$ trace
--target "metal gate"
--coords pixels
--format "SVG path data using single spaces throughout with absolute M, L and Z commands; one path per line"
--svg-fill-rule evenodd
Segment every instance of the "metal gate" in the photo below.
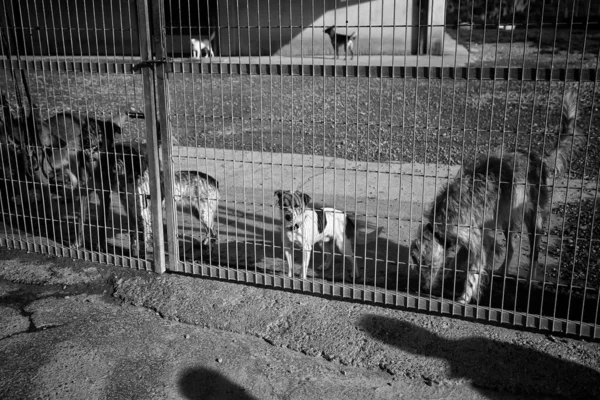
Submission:
M 597 162 L 599 40 L 598 7 L 590 0 L 572 2 L 480 0 L 276 1 L 98 1 L 81 2 L 9 1 L 2 18 L 3 57 L 2 64 L 3 117 L 2 245 L 138 268 L 173 271 L 456 316 L 489 322 L 597 338 L 600 302 L 596 198 L 600 166 Z M 119 122 L 113 141 L 107 140 L 108 122 Z M 84 245 L 74 249 L 81 219 Z M 532 264 L 533 248 L 539 248 L 538 265 Z M 560 123 L 564 99 L 568 120 Z M 293 256 L 291 275 L 287 255 Z

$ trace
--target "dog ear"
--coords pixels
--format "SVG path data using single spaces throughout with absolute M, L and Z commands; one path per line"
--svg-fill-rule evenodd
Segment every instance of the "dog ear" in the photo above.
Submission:
M 438 242 L 440 244 L 443 246 L 445 246 L 445 240 L 439 232 L 440 231 L 433 231 L 433 234 L 435 238 Z
M 433 232 L 433 227 L 431 223 L 432 222 L 428 222 L 425 226 L 425 230 L 432 232 Z
M 302 200 L 305 206 L 309 204 L 311 200 L 311 197 L 307 194 L 297 191 L 296 190 L 296 195 L 298 195 Z
M 216 35 L 216 31 L 213 31 L 210 36 L 209 39 L 209 41 L 213 41 Z

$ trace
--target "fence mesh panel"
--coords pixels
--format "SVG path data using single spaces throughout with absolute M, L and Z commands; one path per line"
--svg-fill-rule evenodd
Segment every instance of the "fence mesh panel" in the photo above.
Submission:
M 70 2 L 10 0 L 2 12 L 2 190 L 2 245 L 147 269 L 166 260 L 170 270 L 478 319 L 598 338 L 600 276 L 597 213 L 598 175 L 598 78 L 600 51 L 599 7 L 592 1 L 493 0 L 263 1 L 98 1 Z M 569 117 L 576 115 L 575 132 L 561 118 L 565 98 Z M 164 230 L 166 254 L 153 237 Z M 114 121 L 119 126 L 112 141 L 108 131 Z M 539 250 L 537 267 L 531 260 L 532 247 Z M 151 154 L 147 142 L 162 146 Z M 294 257 L 291 276 L 286 253 Z

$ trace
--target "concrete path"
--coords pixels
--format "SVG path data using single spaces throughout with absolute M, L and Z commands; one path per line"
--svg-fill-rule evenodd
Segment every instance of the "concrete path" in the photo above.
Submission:
M 594 343 L 471 323 L 467 321 L 325 299 L 314 296 L 170 274 L 160 276 L 132 270 L 0 249 L 0 398 L 5 399 L 230 399 L 509 399 L 598 398 L 600 394 L 600 347 Z

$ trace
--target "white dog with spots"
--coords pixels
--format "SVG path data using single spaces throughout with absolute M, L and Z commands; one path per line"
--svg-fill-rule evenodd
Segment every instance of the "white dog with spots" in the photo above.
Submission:
M 302 278 L 306 280 L 311 251 L 316 243 L 321 243 L 326 254 L 323 268 L 328 269 L 332 265 L 334 251 L 336 246 L 348 260 L 353 278 L 360 278 L 360 270 L 355 268 L 352 240 L 354 236 L 355 226 L 353 221 L 345 212 L 332 208 L 308 208 L 311 199 L 309 195 L 298 191 L 294 192 L 278 190 L 275 194 L 281 214 L 282 224 L 282 237 L 285 257 L 288 265 L 288 276 L 293 277 L 293 248 L 295 244 L 302 248 Z

